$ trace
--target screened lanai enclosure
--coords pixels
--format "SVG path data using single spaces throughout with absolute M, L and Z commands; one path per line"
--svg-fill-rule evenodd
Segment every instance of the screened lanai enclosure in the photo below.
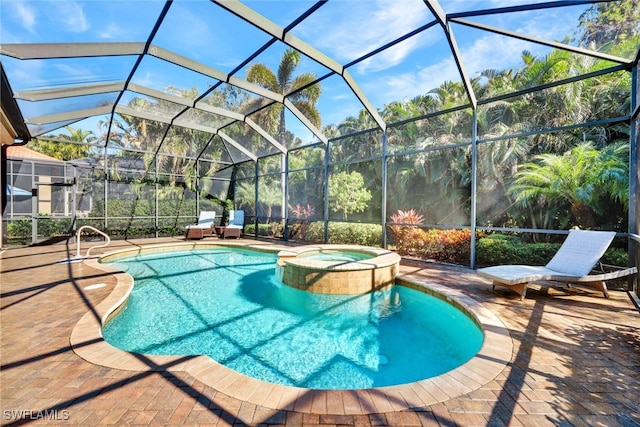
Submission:
M 304 242 L 353 243 L 394 248 L 403 255 L 475 266 L 503 261 L 495 241 L 526 245 L 541 258 L 573 227 L 618 231 L 609 259 L 615 264 L 639 264 L 638 207 L 639 80 L 637 75 L 640 20 L 638 1 L 460 1 L 454 0 L 330 1 L 109 1 L 3 2 L 1 6 L 2 102 L 4 135 L 2 152 L 3 244 L 34 243 L 57 236 L 71 236 L 81 225 L 91 225 L 115 238 L 181 236 L 202 210 L 215 210 L 218 224 L 224 225 L 232 208 L 245 211 L 244 236 Z M 30 157 L 12 147 L 22 145 L 44 157 Z

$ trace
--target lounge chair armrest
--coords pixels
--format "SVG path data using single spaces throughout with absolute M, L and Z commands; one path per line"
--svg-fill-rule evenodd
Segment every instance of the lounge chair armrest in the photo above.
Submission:
M 637 273 L 637 267 L 632 267 L 624 268 L 626 267 L 608 266 L 617 268 L 608 272 L 596 272 L 596 274 L 592 274 L 578 278 L 574 280 L 569 281 L 575 283 L 585 282 L 606 281 L 610 280 L 624 277 L 632 275 Z
M 636 273 L 637 271 L 637 267 L 626 267 L 613 265 L 609 264 L 599 263 L 600 268 L 602 272 L 617 271 L 621 271 L 619 270 L 625 271 L 631 269 L 636 269 Z

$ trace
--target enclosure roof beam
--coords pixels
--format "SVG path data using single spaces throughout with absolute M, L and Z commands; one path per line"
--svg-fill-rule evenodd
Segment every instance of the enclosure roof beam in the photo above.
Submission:
M 290 33 L 287 33 L 282 41 L 323 65 L 332 71 L 338 74 L 342 74 L 345 68 L 339 63 L 306 43 Z
M 257 162 L 257 156 L 249 151 L 239 143 L 224 133 L 220 131 L 218 131 L 218 135 L 226 142 L 233 146 L 255 162 L 256 160 Z
M 21 111 L 13 95 L 13 92 L 1 61 L 0 61 L 0 102 L 1 106 L 0 117 L 0 123 L 8 130 L 15 143 L 18 138 L 27 143 L 31 137 L 28 127 L 25 122 Z M 13 141 L 1 141 L 0 144 L 5 143 L 10 143 Z
M 229 75 L 221 71 L 185 57 L 170 51 L 154 45 L 151 45 L 148 52 L 152 56 L 180 66 L 182 67 L 216 79 L 220 81 L 227 81 Z
M 149 54 L 160 59 L 162 59 L 182 67 L 213 78 L 221 82 L 225 82 L 239 87 L 243 89 L 275 101 L 282 102 L 283 95 L 270 91 L 268 89 L 255 85 L 237 77 L 232 76 L 214 68 L 210 67 L 154 45 L 149 48 Z
M 477 100 L 467 73 L 462 61 L 459 49 L 453 33 L 449 25 L 447 16 L 437 0 L 423 0 L 443 28 L 447 40 L 453 54 L 453 58 L 456 64 L 471 104 L 474 110 L 477 108 Z
M 525 41 L 527 41 L 570 52 L 610 61 L 622 64 L 631 64 L 632 60 L 596 51 L 573 46 L 563 43 L 552 41 L 507 30 L 488 25 L 461 19 L 452 19 L 451 21 L 459 24 L 511 37 Z
M 305 42 L 299 39 L 265 17 L 237 0 L 211 0 L 215 3 L 272 36 L 305 54 L 336 73 L 341 74 L 343 68 L 338 62 L 333 60 Z
M 279 151 L 285 153 L 287 150 L 270 135 L 264 129 L 244 115 L 230 111 L 217 107 L 210 106 L 202 102 L 198 102 L 194 107 L 194 101 L 190 99 L 160 91 L 136 84 L 130 84 L 129 89 L 137 93 L 139 93 L 188 107 L 202 110 L 238 121 L 244 121 L 255 130 Z M 172 123 L 179 126 L 217 134 L 217 129 L 185 120 L 180 120 L 178 116 Z M 131 115 L 139 115 L 132 112 Z
M 343 73 L 343 77 L 346 83 L 351 89 L 355 95 L 360 101 L 364 106 L 374 120 L 383 131 L 386 131 L 387 126 L 385 122 L 376 109 L 370 102 L 359 86 L 352 77 L 348 70 L 345 69 Z
M 267 89 L 249 82 L 243 79 L 233 76 L 229 77 L 229 84 L 236 86 L 240 88 L 269 99 L 278 102 L 283 103 L 284 95 L 273 92 Z
M 460 74 L 471 104 L 474 110 L 476 109 L 477 105 L 477 100 L 471 83 L 467 72 L 462 61 L 462 57 L 459 50 L 458 46 L 453 33 L 450 28 L 449 23 L 445 27 L 446 35 L 450 46 L 453 53 L 453 57 Z
M 496 14 L 500 14 L 525 11 L 539 10 L 551 8 L 559 8 L 584 4 L 592 4 L 597 1 L 591 0 L 561 0 L 559 1 L 544 2 L 540 3 L 519 5 L 485 9 L 463 12 L 457 12 L 449 14 L 449 19 L 464 17 L 481 16 Z
M 133 83 L 128 84 L 128 89 L 134 92 L 145 95 L 155 98 L 185 106 L 189 107 L 193 107 L 193 100 L 188 98 L 183 97 L 169 93 L 160 91 L 155 89 Z
M 193 129 L 212 134 L 214 135 L 218 133 L 219 129 L 204 125 L 191 123 L 187 126 L 186 124 L 182 124 L 179 120 L 174 120 L 173 124 L 180 126 L 189 127 Z
M 264 138 L 272 145 L 282 153 L 286 153 L 287 149 L 282 144 L 277 141 L 267 132 L 261 127 L 248 117 L 244 120 L 249 126 L 257 132 Z
M 21 60 L 30 59 L 70 58 L 85 57 L 112 56 L 140 55 L 144 54 L 145 42 L 101 42 L 99 43 L 44 43 L 22 44 L 4 44 L 0 45 L 0 53 Z
M 28 124 L 42 125 L 67 121 L 78 120 L 98 115 L 107 114 L 111 114 L 112 105 L 110 104 L 104 106 L 88 109 L 77 110 L 73 111 L 28 118 L 24 122 Z
M 272 22 L 263 16 L 236 0 L 211 0 L 229 11 L 307 56 L 311 58 L 333 72 L 342 76 L 346 83 L 358 98 L 365 108 L 369 112 L 381 129 L 386 129 L 386 124 L 377 111 L 371 104 L 366 96 L 343 66 L 339 63 L 321 52 L 312 46 L 298 38 L 288 31 L 292 28 L 285 29 Z M 315 134 L 317 134 L 313 126 L 308 128 Z M 324 136 L 319 139 L 325 141 L 328 139 Z M 276 101 L 281 102 L 283 101 L 271 98 Z M 308 123 L 308 119 L 304 122 Z
M 148 120 L 160 122 L 168 124 L 172 124 L 173 117 L 166 115 L 160 115 L 156 113 L 152 113 L 135 109 L 121 105 L 117 105 L 114 111 L 119 114 L 128 115 Z
M 293 103 L 287 98 L 285 98 L 284 104 L 304 125 L 317 137 L 326 145 L 328 144 L 328 140 L 326 136 L 311 123 L 309 119 L 308 120 Z
M 103 83 L 87 85 L 71 86 L 56 88 L 51 88 L 35 90 L 20 91 L 15 93 L 15 98 L 30 101 L 40 101 L 64 98 L 70 97 L 90 95 L 122 91 L 125 87 L 125 81 L 119 82 Z
M 194 108 L 214 114 L 222 116 L 233 119 L 239 121 L 243 121 L 245 117 L 243 114 L 210 105 L 201 101 L 197 101 Z

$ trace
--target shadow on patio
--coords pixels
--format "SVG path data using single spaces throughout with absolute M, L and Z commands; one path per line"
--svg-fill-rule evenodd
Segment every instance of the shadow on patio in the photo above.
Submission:
M 410 277 L 451 287 L 478 301 L 498 316 L 508 328 L 514 345 L 514 358 L 496 379 L 468 394 L 415 410 L 396 411 L 399 402 L 389 401 L 387 408 L 368 415 L 349 415 L 348 405 L 355 401 L 355 392 L 342 392 L 340 402 L 323 400 L 323 392 L 302 390 L 295 396 L 285 396 L 287 409 L 278 411 L 232 398 L 208 386 L 177 368 L 193 359 L 189 356 L 175 359 L 170 365 L 159 365 L 144 354 L 135 357 L 146 369 L 138 371 L 112 369 L 88 363 L 76 355 L 69 344 L 72 329 L 85 313 L 90 312 L 99 320 L 95 307 L 109 295 L 115 286 L 115 278 L 80 263 L 57 263 L 73 254 L 73 248 L 60 244 L 53 246 L 11 249 L 3 252 L 1 262 L 2 282 L 0 315 L 2 324 L 2 421 L 4 425 L 19 425 L 34 422 L 70 425 L 125 424 L 302 425 L 549 425 L 640 425 L 637 392 L 640 388 L 640 344 L 639 315 L 626 293 L 613 291 L 610 299 L 604 299 L 598 293 L 574 288 L 567 291 L 551 290 L 548 296 L 532 290 L 524 302 L 506 290 L 492 291 L 490 285 L 465 268 L 438 264 L 403 261 L 402 273 Z M 106 251 L 160 241 L 115 241 Z M 341 405 L 346 409 L 344 415 L 322 415 L 323 404 L 325 408 Z M 106 286 L 90 290 L 85 288 L 99 282 Z

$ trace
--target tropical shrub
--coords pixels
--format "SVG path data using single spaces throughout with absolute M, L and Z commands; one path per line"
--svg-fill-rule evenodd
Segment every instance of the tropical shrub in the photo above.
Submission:
M 395 249 L 400 255 L 421 257 L 422 250 L 426 245 L 426 234 L 424 230 L 420 228 L 412 226 L 403 226 L 395 236 Z
M 562 154 L 546 153 L 534 156 L 532 162 L 523 164 L 516 173 L 514 182 L 510 190 L 516 201 L 526 206 L 536 202 L 544 204 L 563 199 L 570 204 L 572 214 L 578 226 L 589 228 L 595 226 L 595 214 L 602 209 L 603 201 L 609 198 L 618 201 L 628 208 L 629 182 L 629 167 L 628 163 L 629 145 L 625 142 L 617 142 L 600 149 L 596 148 L 592 142 L 585 142 Z
M 280 238 L 283 237 L 284 227 L 281 221 L 269 221 L 267 224 L 269 228 L 269 236 L 276 237 Z
M 44 237 L 55 237 L 68 235 L 70 230 L 71 224 L 71 220 L 68 218 L 43 218 L 41 214 L 41 216 L 38 220 L 38 235 Z
M 460 264 L 468 264 L 470 259 L 470 242 L 471 232 L 467 229 L 425 229 L 414 226 L 403 226 L 395 231 L 396 241 L 395 250 L 401 255 L 433 260 L 441 262 L 446 262 Z
M 420 252 L 424 258 L 433 259 L 442 262 L 446 262 L 460 264 L 468 264 L 470 259 L 470 253 L 471 231 L 468 229 L 448 229 L 446 230 L 436 229 L 425 230 L 425 245 Z
M 258 224 L 258 236 L 269 236 L 270 234 L 270 228 L 269 224 Z M 254 222 L 250 224 L 245 224 L 244 231 L 245 234 L 250 235 L 255 235 L 255 230 L 256 230 Z

